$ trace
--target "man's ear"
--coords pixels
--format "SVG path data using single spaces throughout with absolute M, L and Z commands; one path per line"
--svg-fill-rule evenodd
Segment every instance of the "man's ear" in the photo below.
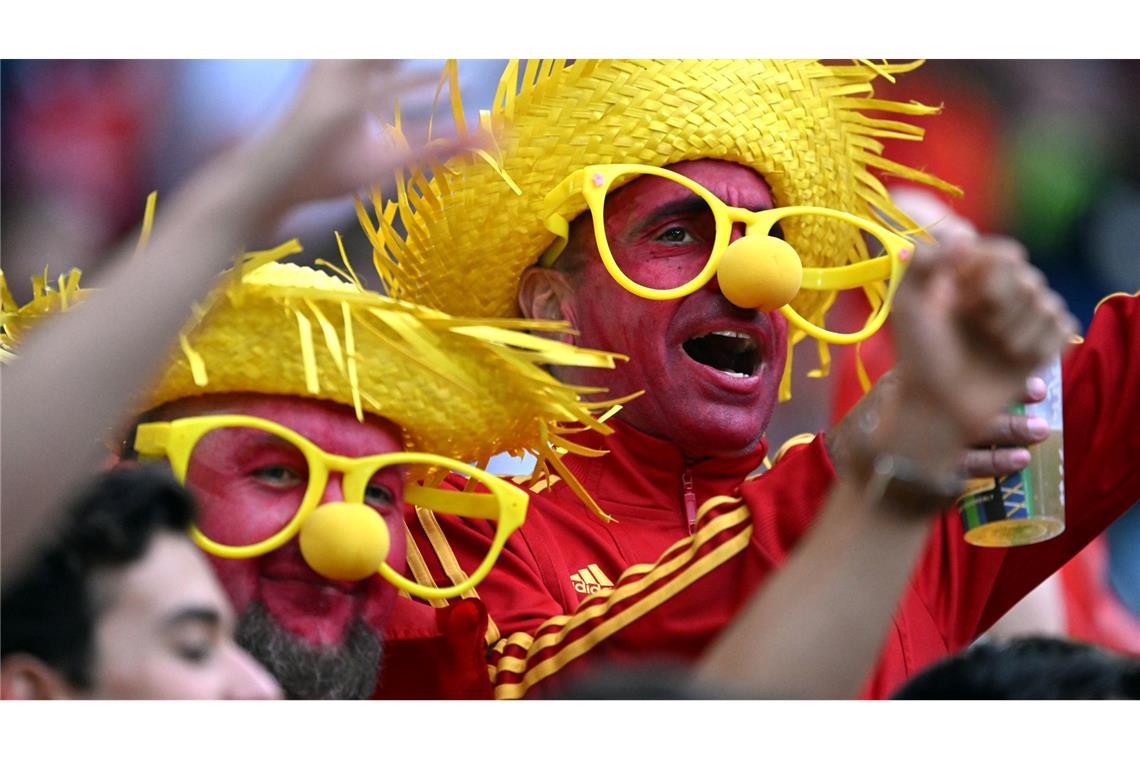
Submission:
M 559 270 L 534 266 L 524 271 L 520 283 L 518 295 L 518 303 L 523 314 L 526 318 L 565 321 L 576 326 L 575 291 L 567 275 Z M 573 336 L 563 336 L 565 342 L 574 343 Z
M 75 699 L 79 696 L 77 691 L 54 669 L 32 655 L 25 653 L 14 653 L 4 658 L 0 666 L 0 699 L 23 700 Z

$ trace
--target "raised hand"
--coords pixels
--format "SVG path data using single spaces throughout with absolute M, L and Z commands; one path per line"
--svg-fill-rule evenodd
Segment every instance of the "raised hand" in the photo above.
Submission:
M 1041 442 L 1048 434 L 1048 426 L 1042 418 L 1000 410 L 968 440 L 959 457 L 961 471 L 968 477 L 996 477 L 1018 471 L 1028 464 L 1030 457 L 1028 446 Z M 934 244 L 920 242 L 918 248 L 919 264 L 931 256 L 944 255 L 952 246 L 976 240 L 980 237 L 971 223 L 958 215 L 930 192 L 906 187 L 892 189 L 892 195 L 898 206 L 934 237 Z M 828 435 L 828 448 L 837 464 L 842 466 L 863 444 L 861 432 L 872 418 L 877 418 L 883 409 L 897 403 L 898 386 L 896 370 L 891 370 L 884 375 L 844 420 L 840 421 Z M 1045 387 L 1041 379 L 1030 376 L 1019 396 L 1010 402 L 1031 403 L 1044 399 Z
M 267 205 L 267 214 L 277 214 L 299 203 L 343 196 L 388 178 L 398 166 L 446 160 L 452 154 L 475 145 L 471 137 L 458 137 L 438 128 L 431 142 L 410 145 L 394 143 L 386 134 L 385 126 L 393 121 L 396 100 L 419 101 L 430 98 L 439 79 L 439 73 L 404 71 L 401 61 L 377 60 L 320 60 L 312 63 L 289 110 L 269 131 L 237 148 L 233 157 L 241 167 L 249 169 L 244 176 L 248 195 Z M 424 134 L 423 124 L 404 124 L 406 134 Z
M 1028 374 L 1062 348 L 1077 326 L 1060 297 L 1048 289 L 1041 274 L 1027 263 L 1023 249 L 1011 239 L 963 236 L 954 240 L 939 251 L 919 252 L 898 295 L 894 331 L 899 356 L 896 372 L 907 393 L 922 395 L 931 403 L 941 406 L 969 441 L 993 429 L 993 420 L 1004 407 L 1025 395 Z
M 323 61 L 314 63 L 287 115 L 262 134 L 240 143 L 196 172 L 169 201 L 160 202 L 153 235 L 143 255 L 118 260 L 103 272 L 99 288 L 74 315 L 47 323 L 21 347 L 19 362 L 4 369 L 3 445 L 6 451 L 3 485 L 4 519 L 2 562 L 5 576 L 18 565 L 61 507 L 67 489 L 100 466 L 107 452 L 99 440 L 126 415 L 136 385 L 155 372 L 192 306 L 233 258 L 267 236 L 276 220 L 293 205 L 344 194 L 383 179 L 400 164 L 440 160 L 471 145 L 469 140 L 442 140 L 419 146 L 392 145 L 380 127 L 396 99 L 422 99 L 436 76 L 399 74 L 397 63 L 380 61 Z

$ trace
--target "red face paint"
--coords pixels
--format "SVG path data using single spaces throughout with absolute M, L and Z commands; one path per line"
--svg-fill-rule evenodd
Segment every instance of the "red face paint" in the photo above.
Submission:
M 577 370 L 570 381 L 607 388 L 614 397 L 644 389 L 647 393 L 622 410 L 622 419 L 645 433 L 674 442 L 689 459 L 742 454 L 755 448 L 771 418 L 785 361 L 787 325 L 781 314 L 740 309 L 723 297 L 714 277 L 705 287 L 682 299 L 655 301 L 641 298 L 623 288 L 608 273 L 599 257 L 589 214 L 575 220 L 572 233 L 587 252 L 569 317 L 581 334 L 580 344 L 623 353 L 631 358 L 613 370 Z M 676 285 L 677 273 L 701 268 L 686 259 L 708 249 L 698 241 L 712 233 L 708 216 L 686 212 L 671 217 L 669 209 L 683 208 L 692 194 L 682 186 L 660 177 L 644 176 L 609 194 L 605 209 L 607 237 L 615 259 L 630 278 L 644 284 Z M 730 205 L 759 211 L 774 206 L 770 191 L 759 175 L 747 167 L 718 160 L 705 159 L 674 164 L 669 168 L 692 179 Z M 731 239 L 744 234 L 738 225 Z
M 203 439 L 202 464 L 191 463 L 185 483 L 199 502 L 199 526 L 209 537 L 231 545 L 248 544 L 268 537 L 284 526 L 297 510 L 307 484 L 307 465 L 298 451 L 256 431 L 235 431 Z M 350 624 L 359 618 L 378 634 L 382 632 L 397 590 L 377 575 L 355 583 L 330 581 L 314 572 L 303 559 L 296 536 L 282 547 L 260 556 L 238 561 L 207 555 L 239 616 L 251 602 L 259 601 L 282 628 L 312 645 L 335 645 L 341 642 Z M 302 398 L 246 394 L 227 394 L 180 401 L 173 408 L 179 417 L 215 413 L 243 414 L 272 420 L 297 432 L 327 452 L 355 458 L 404 450 L 398 428 L 375 417 L 358 423 L 352 409 L 341 405 Z M 405 538 L 402 520 L 402 483 L 390 472 L 382 484 L 392 495 L 391 504 L 370 500 L 385 518 L 392 542 L 388 562 L 401 573 L 405 562 Z M 342 501 L 341 473 L 331 473 L 319 503 Z

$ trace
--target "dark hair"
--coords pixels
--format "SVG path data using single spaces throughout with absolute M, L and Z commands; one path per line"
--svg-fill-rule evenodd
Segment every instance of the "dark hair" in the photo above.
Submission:
M 55 540 L 49 543 L 3 592 L 0 658 L 19 652 L 31 654 L 58 670 L 75 688 L 91 689 L 95 625 L 101 611 L 92 592 L 92 580 L 99 571 L 126 566 L 143 556 L 155 534 L 161 531 L 184 533 L 193 522 L 194 508 L 190 495 L 161 469 L 135 468 L 104 473 L 84 485 L 73 499 Z
M 1082 642 L 1044 637 L 1027 637 L 1000 644 L 979 643 L 959 654 L 941 661 L 911 679 L 894 695 L 896 699 L 1140 699 L 1140 659 L 1116 654 Z
M 566 275 L 572 282 L 576 283 L 586 262 L 586 254 L 585 249 L 588 245 L 588 241 L 593 239 L 594 233 L 592 218 L 588 212 L 584 212 L 570 222 L 565 247 L 551 266 L 552 269 L 559 271 Z

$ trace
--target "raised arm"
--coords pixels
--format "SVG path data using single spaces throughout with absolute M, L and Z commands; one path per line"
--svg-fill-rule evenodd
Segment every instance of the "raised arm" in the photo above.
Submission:
M 290 111 L 273 129 L 226 152 L 194 175 L 169 202 L 162 203 L 152 237 L 142 254 L 113 262 L 96 285 L 98 289 L 73 315 L 48 321 L 19 348 L 20 358 L 3 368 L 2 573 L 6 579 L 17 568 L 72 486 L 93 471 L 106 453 L 101 443 L 126 412 L 135 389 L 157 368 L 189 313 L 192 303 L 205 294 L 217 275 L 244 249 L 265 240 L 282 214 L 298 203 L 348 194 L 387 174 L 401 164 L 443 158 L 463 146 L 442 141 L 411 151 L 392 147 L 369 121 L 370 111 L 388 106 L 398 94 L 429 85 L 424 76 L 399 75 L 391 62 L 323 61 L 313 64 Z
M 704 658 L 697 677 L 705 686 L 762 696 L 830 698 L 854 697 L 870 671 L 904 587 L 926 539 L 933 515 L 952 501 L 961 448 L 981 433 L 1000 409 L 1023 392 L 1027 374 L 1060 348 L 1076 326 L 1059 299 L 1023 263 L 1020 253 L 999 241 L 963 239 L 949 246 L 948 255 L 927 257 L 914 265 L 899 296 L 894 321 L 899 360 L 891 399 L 856 420 L 866 435 L 849 456 L 845 474 L 832 491 L 820 519 L 779 574 L 766 584 Z

